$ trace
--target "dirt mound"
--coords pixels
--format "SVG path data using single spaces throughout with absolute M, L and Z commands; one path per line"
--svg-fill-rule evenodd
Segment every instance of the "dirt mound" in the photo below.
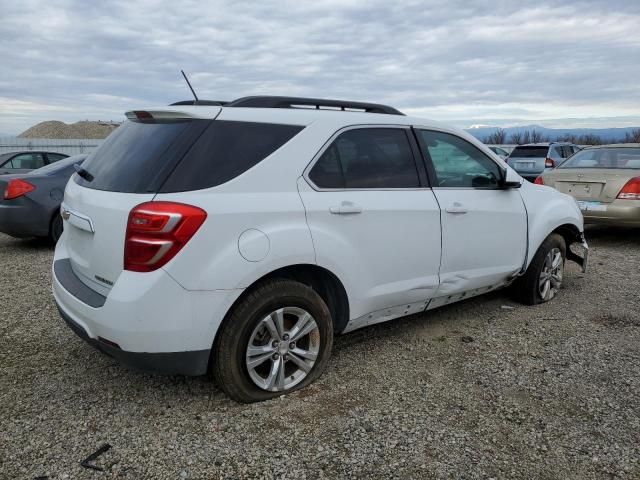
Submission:
M 33 126 L 21 133 L 18 137 L 23 138 L 39 138 L 62 139 L 102 139 L 107 137 L 120 124 L 116 122 L 92 121 L 81 121 L 71 124 L 67 124 L 60 121 L 44 121 Z

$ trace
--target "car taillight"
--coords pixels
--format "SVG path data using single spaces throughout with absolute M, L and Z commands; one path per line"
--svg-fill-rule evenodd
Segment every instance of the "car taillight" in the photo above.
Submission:
M 628 181 L 620 191 L 616 198 L 623 199 L 640 200 L 640 177 L 634 177 Z
M 555 161 L 552 159 L 547 157 L 545 160 L 545 168 L 554 168 L 555 166 Z
M 140 204 L 133 209 L 129 215 L 125 240 L 124 255 L 124 270 L 140 272 L 148 272 L 158 269 L 167 263 L 181 250 L 197 231 L 206 219 L 207 215 L 205 211 L 197 207 L 179 203 L 158 201 Z
M 538 185 L 544 185 L 544 184 L 542 176 L 539 176 L 535 179 L 534 183 Z
M 22 196 L 32 191 L 37 187 L 23 180 L 19 179 L 13 179 L 8 182 L 6 189 L 4 193 L 4 199 L 9 200 L 17 198 Z

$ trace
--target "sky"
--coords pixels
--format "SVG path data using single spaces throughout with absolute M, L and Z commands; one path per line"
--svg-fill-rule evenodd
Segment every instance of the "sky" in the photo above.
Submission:
M 389 103 L 404 112 L 464 127 L 478 124 L 504 126 L 536 124 L 552 127 L 599 127 L 640 126 L 640 0 L 574 1 L 402 0 L 342 0 L 231 2 L 176 0 L 169 1 L 119 1 L 23 0 L 3 2 L 0 26 L 0 134 L 17 134 L 41 120 L 124 120 L 123 111 L 192 98 L 179 70 L 185 69 L 200 99 L 227 100 L 258 94 L 307 96 Z

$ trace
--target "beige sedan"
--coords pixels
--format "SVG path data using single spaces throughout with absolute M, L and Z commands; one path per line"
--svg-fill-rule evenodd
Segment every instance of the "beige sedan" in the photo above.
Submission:
M 574 197 L 580 206 L 586 223 L 596 223 L 640 227 L 640 144 L 617 144 L 589 147 L 576 153 L 552 171 L 547 172 L 536 179 L 535 183 L 551 186 Z

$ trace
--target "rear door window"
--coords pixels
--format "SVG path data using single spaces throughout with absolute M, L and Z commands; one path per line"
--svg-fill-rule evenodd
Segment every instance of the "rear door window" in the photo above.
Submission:
M 51 163 L 39 169 L 29 172 L 33 175 L 53 175 L 57 174 L 66 169 L 71 173 L 73 173 L 75 164 L 81 164 L 84 159 L 87 155 L 82 154 L 69 157 L 55 163 Z
M 67 155 L 54 153 L 47 153 L 48 162 L 50 163 L 54 163 L 59 161 L 65 158 L 67 158 Z
M 316 163 L 309 173 L 309 179 L 319 188 L 376 189 L 415 188 L 420 186 L 418 173 L 406 130 L 401 128 L 362 128 L 349 130 L 339 135 Z
M 3 165 L 3 168 L 14 169 L 22 169 L 31 170 L 35 169 L 40 168 L 45 165 L 45 163 L 43 155 L 39 153 L 26 153 L 14 156 L 9 164 Z

